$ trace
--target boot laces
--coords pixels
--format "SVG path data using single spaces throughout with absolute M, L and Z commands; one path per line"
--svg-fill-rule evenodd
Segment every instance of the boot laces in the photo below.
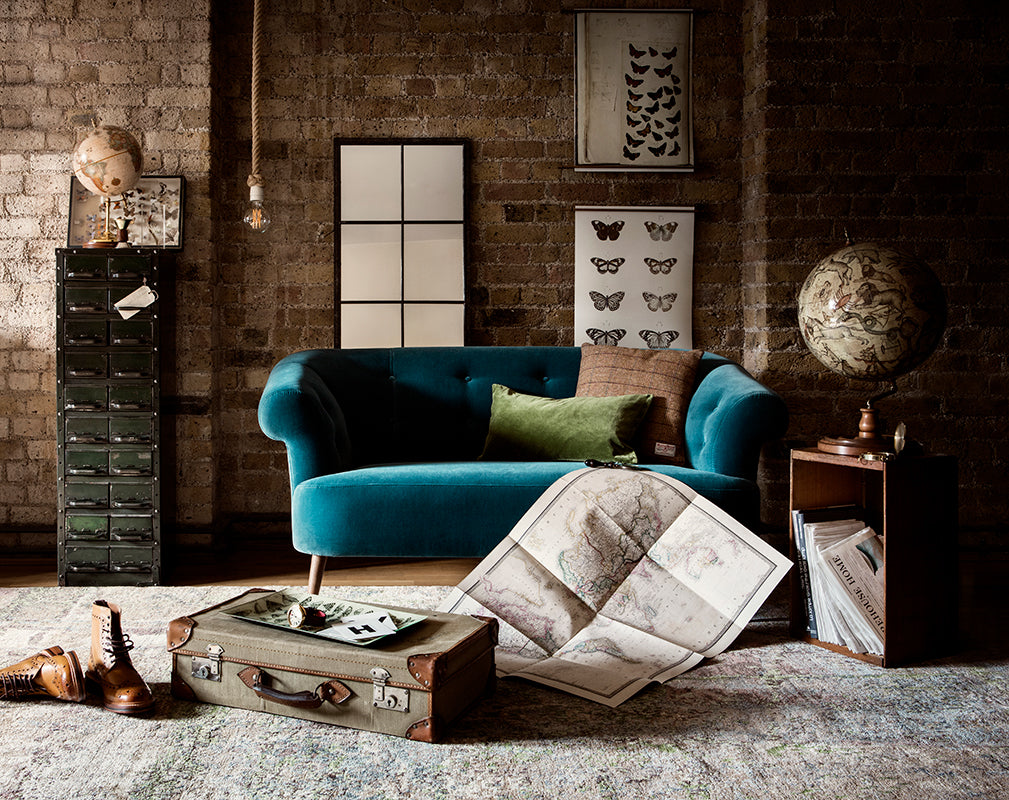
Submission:
M 118 636 L 109 635 L 103 645 L 103 652 L 110 657 L 113 662 L 120 658 L 128 658 L 128 652 L 134 648 L 134 644 L 127 634 L 121 634 Z
M 32 676 L 27 674 L 21 673 L 10 674 L 6 673 L 0 673 L 0 697 L 8 697 L 12 698 L 28 694 L 32 694 L 37 690 L 32 681 Z

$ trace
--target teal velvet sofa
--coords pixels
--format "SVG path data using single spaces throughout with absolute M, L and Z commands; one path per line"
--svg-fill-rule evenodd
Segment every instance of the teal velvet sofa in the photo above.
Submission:
M 575 396 L 581 353 L 578 347 L 447 347 L 301 351 L 284 358 L 272 370 L 259 403 L 259 424 L 266 435 L 285 444 L 289 463 L 293 546 L 312 557 L 308 588 L 317 593 L 328 557 L 483 557 L 499 542 L 540 495 L 560 476 L 585 465 L 580 462 L 505 462 L 478 460 L 488 431 L 492 383 L 503 384 L 521 393 L 557 398 Z M 759 520 L 758 460 L 762 444 L 785 434 L 787 413 L 783 400 L 729 359 L 707 352 L 701 357 L 686 417 L 686 466 L 645 465 L 684 482 L 745 524 Z

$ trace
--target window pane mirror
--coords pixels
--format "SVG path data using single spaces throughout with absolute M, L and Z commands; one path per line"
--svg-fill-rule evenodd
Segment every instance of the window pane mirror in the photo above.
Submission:
M 464 345 L 467 214 L 466 181 L 469 143 L 462 139 L 335 139 L 335 337 L 338 348 Z

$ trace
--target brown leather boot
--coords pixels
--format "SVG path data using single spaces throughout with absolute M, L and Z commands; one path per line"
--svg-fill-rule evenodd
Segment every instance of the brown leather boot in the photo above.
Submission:
M 47 649 L 16 664 L 0 670 L 0 699 L 17 699 L 32 696 L 45 695 L 74 702 L 81 702 L 85 696 L 85 681 L 78 657 L 74 651 L 65 653 L 61 647 L 56 646 Z
M 99 599 L 92 605 L 92 638 L 88 669 L 86 675 L 90 688 L 102 695 L 104 707 L 117 713 L 134 714 L 150 711 L 155 703 L 149 687 L 133 666 L 129 654 L 134 645 L 130 639 L 122 633 L 120 607 Z

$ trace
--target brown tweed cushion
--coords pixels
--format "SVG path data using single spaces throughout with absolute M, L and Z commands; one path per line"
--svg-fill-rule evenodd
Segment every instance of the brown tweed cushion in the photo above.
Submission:
M 697 366 L 702 354 L 699 350 L 684 351 L 672 350 L 646 350 L 604 345 L 584 344 L 582 350 L 576 396 L 593 397 L 633 394 L 652 394 L 654 400 L 636 436 L 636 451 L 641 462 L 685 464 L 685 416 L 693 390 Z

